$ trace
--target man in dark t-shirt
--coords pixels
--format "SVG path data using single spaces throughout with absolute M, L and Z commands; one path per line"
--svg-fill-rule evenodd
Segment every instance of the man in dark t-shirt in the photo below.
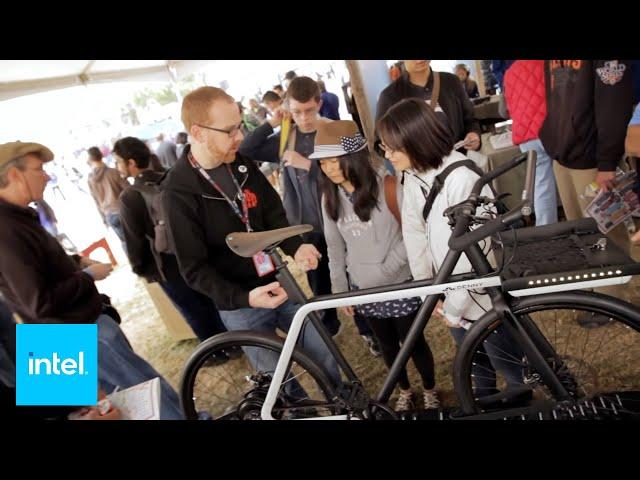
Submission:
M 303 236 L 304 241 L 313 244 L 322 255 L 318 268 L 307 273 L 310 286 L 315 295 L 331 294 L 331 288 L 327 249 L 322 228 L 323 223 L 320 205 L 321 194 L 318 183 L 320 172 L 317 162 L 313 162 L 307 158 L 313 152 L 316 130 L 319 123 L 330 121 L 319 116 L 322 104 L 320 88 L 314 80 L 308 77 L 297 77 L 292 80 L 287 91 L 288 112 L 283 109 L 276 110 L 271 118 L 244 140 L 239 149 L 239 153 L 257 161 L 277 163 L 282 162 L 283 203 L 289 223 L 293 225 L 312 224 L 315 230 Z M 287 140 L 287 147 L 280 158 L 280 132 L 274 133 L 274 129 L 280 126 L 285 116 L 290 116 L 295 123 Z M 335 335 L 339 329 L 339 323 L 335 309 L 325 311 L 324 322 L 331 333 Z

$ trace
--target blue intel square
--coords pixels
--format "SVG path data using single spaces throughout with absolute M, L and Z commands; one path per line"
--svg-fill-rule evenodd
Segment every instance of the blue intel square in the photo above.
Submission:
M 98 376 L 97 347 L 97 324 L 17 324 L 16 329 L 16 405 L 59 405 L 80 406 L 97 404 Z

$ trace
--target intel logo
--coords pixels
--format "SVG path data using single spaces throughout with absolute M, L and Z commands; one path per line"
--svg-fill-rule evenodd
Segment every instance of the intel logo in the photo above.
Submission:
M 98 330 L 96 324 L 17 324 L 16 329 L 16 405 L 93 405 L 97 404 L 98 382 Z
M 89 375 L 84 366 L 84 352 L 80 351 L 76 359 L 72 357 L 63 359 L 60 358 L 58 352 L 53 352 L 51 358 L 36 358 L 33 352 L 29 352 L 28 367 L 28 375 Z

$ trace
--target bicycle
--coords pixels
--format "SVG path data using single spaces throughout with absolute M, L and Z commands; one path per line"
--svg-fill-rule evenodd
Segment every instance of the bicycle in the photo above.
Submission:
M 237 254 L 247 258 L 262 250 L 271 255 L 277 270 L 276 277 L 293 301 L 300 303 L 286 338 L 247 331 L 226 332 L 206 340 L 193 352 L 185 367 L 180 388 L 182 405 L 187 418 L 196 419 L 202 406 L 214 411 L 216 419 L 272 419 L 295 418 L 336 419 L 395 419 L 399 416 L 387 405 L 402 368 L 406 365 L 418 336 L 422 335 L 440 296 L 447 291 L 484 289 L 494 308 L 472 323 L 454 359 L 454 387 L 461 410 L 452 419 L 505 419 L 640 418 L 640 375 L 624 374 L 624 369 L 638 364 L 624 356 L 629 352 L 640 355 L 640 310 L 626 301 L 581 289 L 626 283 L 640 272 L 640 263 L 636 263 L 614 245 L 606 245 L 591 218 L 547 226 L 513 229 L 514 225 L 531 215 L 536 156 L 529 151 L 479 178 L 467 200 L 444 211 L 453 230 L 449 243 L 450 250 L 434 278 L 307 299 L 276 249 L 282 240 L 312 230 L 304 225 L 263 232 L 228 234 L 227 245 Z M 424 296 L 424 301 L 379 393 L 372 399 L 322 323 L 318 310 L 411 297 Z M 206 363 L 208 356 L 235 347 L 262 349 L 276 368 L 260 371 L 241 365 L 242 372 L 223 371 L 217 393 L 197 386 L 197 379 L 212 369 Z M 491 219 L 476 215 L 477 207 L 494 205 L 497 200 L 479 195 L 484 185 L 526 161 L 525 188 L 518 206 Z M 324 370 L 296 344 L 307 317 L 318 331 L 346 378 L 340 385 L 333 384 Z M 578 326 L 576 313 L 606 315 L 611 321 L 599 330 L 602 334 L 595 352 L 586 352 L 591 331 Z M 502 263 L 498 271 L 491 265 L 479 244 L 491 236 Z M 472 273 L 451 275 L 463 252 L 473 267 Z M 584 333 L 585 341 L 571 341 L 574 330 Z M 609 362 L 618 359 L 623 364 L 614 369 Z M 606 361 L 599 362 L 602 352 L 610 354 Z M 557 333 L 566 332 L 563 342 Z M 236 394 L 237 400 L 222 396 Z M 238 384 L 228 381 L 238 376 Z M 555 320 L 552 330 L 548 319 Z M 217 368 L 227 369 L 230 362 Z

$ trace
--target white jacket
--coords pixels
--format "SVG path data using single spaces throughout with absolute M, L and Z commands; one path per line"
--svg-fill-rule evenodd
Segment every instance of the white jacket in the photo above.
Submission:
M 425 199 L 420 186 L 423 186 L 428 193 L 436 176 L 452 163 L 466 159 L 465 155 L 453 150 L 450 155 L 444 158 L 441 168 L 423 173 L 408 170 L 404 176 L 404 200 L 402 206 L 402 230 L 412 275 L 417 280 L 434 277 L 449 250 L 448 244 L 452 231 L 447 218 L 443 214 L 447 208 L 463 201 L 468 198 L 475 183 L 479 178 L 477 174 L 465 167 L 460 167 L 452 171 L 448 176 L 441 191 L 435 199 L 430 213 L 425 224 L 422 215 Z M 464 290 L 446 293 L 444 309 L 447 313 L 476 321 L 488 310 L 492 308 L 488 295 L 474 294 Z M 455 274 L 471 272 L 472 268 L 466 256 L 462 254 L 453 272 Z M 493 197 L 491 189 L 486 185 L 480 194 Z M 490 239 L 485 239 L 483 250 L 488 254 L 491 244 Z M 490 252 L 490 262 L 495 264 Z M 476 213 L 480 216 L 483 207 Z M 476 301 L 483 307 L 477 306 Z

